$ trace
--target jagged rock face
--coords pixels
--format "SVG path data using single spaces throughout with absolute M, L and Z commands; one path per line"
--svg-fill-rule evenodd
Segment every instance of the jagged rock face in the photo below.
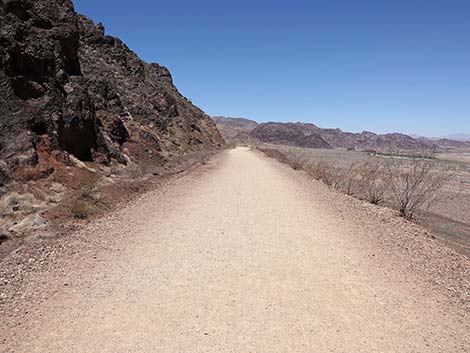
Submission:
M 221 145 L 223 141 L 214 124 L 201 110 L 193 105 L 181 95 L 173 84 L 171 75 L 167 69 L 157 64 L 148 64 L 140 60 L 120 39 L 104 35 L 104 27 L 100 24 L 96 26 L 84 16 L 80 16 L 79 20 L 80 36 L 79 54 L 82 71 L 85 77 L 90 77 L 90 86 L 94 89 L 93 96 L 98 103 L 95 106 L 102 121 L 112 121 L 118 115 L 126 115 L 130 116 L 141 125 L 151 127 L 145 133 L 152 135 L 150 146 L 157 152 L 177 150 L 185 151 L 192 148 Z
M 3 181 L 24 174 L 23 168 L 36 168 L 44 154 L 37 152 L 46 150 L 46 154 L 67 163 L 68 155 L 72 154 L 80 160 L 107 163 L 112 159 L 125 163 L 129 157 L 145 164 L 149 158 L 160 162 L 195 149 L 215 148 L 222 144 L 223 140 L 211 119 L 182 96 L 173 85 L 171 76 L 167 69 L 156 64 L 148 64 L 142 61 L 118 39 L 105 35 L 103 25 L 95 26 L 90 20 L 75 13 L 72 2 L 67 0 L 2 0 L 0 8 L 0 159 L 6 163 L 1 172 Z
M 8 0 L 1 2 L 0 9 L 1 26 L 0 35 L 0 76 L 1 80 L 0 93 L 0 156 L 8 161 L 9 166 L 37 163 L 37 156 L 33 149 L 39 141 L 39 136 L 50 134 L 52 148 L 59 148 L 59 135 L 51 133 L 58 130 L 55 125 L 67 119 L 66 112 L 70 100 L 62 89 L 72 76 L 80 77 L 80 68 L 78 56 L 79 37 L 78 26 L 71 3 L 31 1 Z M 81 117 L 83 111 L 77 111 L 76 116 Z M 84 103 L 84 111 L 88 108 Z

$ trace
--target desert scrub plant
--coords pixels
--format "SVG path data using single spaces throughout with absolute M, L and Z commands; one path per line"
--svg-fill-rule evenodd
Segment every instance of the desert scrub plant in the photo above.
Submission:
M 88 171 L 83 171 L 81 175 L 79 180 L 77 193 L 75 197 L 72 201 L 70 205 L 70 212 L 73 218 L 80 219 L 84 219 L 88 218 L 91 214 L 95 205 L 96 201 L 93 196 L 94 190 L 98 183 L 100 178 L 98 174 Z
M 356 163 L 352 163 L 349 167 L 344 169 L 338 170 L 335 184 L 336 188 L 344 193 L 348 195 L 356 195 L 362 182 L 361 178 L 361 174 L 362 166 Z
M 142 125 L 143 123 L 143 119 L 141 115 L 140 114 L 136 114 L 132 116 L 134 117 L 133 118 L 134 122 L 138 124 L 138 125 Z
M 306 162 L 306 157 L 305 155 L 302 151 L 296 150 L 292 151 L 288 151 L 286 154 L 288 161 L 289 165 L 295 170 L 299 170 L 304 169 L 304 166 Z
M 318 162 L 312 161 L 305 163 L 304 168 L 309 175 L 315 179 L 323 182 L 329 186 L 333 186 L 338 180 L 338 170 L 327 162 L 323 160 Z
M 378 204 L 384 200 L 387 190 L 387 182 L 388 176 L 384 171 L 384 167 L 383 163 L 377 161 L 371 162 L 369 161 L 364 163 L 358 168 L 358 172 L 360 176 L 360 194 L 368 201 L 373 204 Z
M 332 164 L 323 159 L 318 160 L 317 158 L 329 158 L 327 153 L 323 156 L 324 152 L 300 151 L 288 146 L 280 146 L 265 148 L 257 146 L 265 154 L 291 166 L 295 169 L 303 169 L 311 177 L 337 189 L 342 192 L 367 201 L 373 204 L 379 204 L 383 202 L 390 203 L 399 210 L 401 216 L 410 219 L 414 218 L 418 210 L 427 211 L 447 197 L 441 190 L 456 174 L 451 167 L 432 157 L 422 154 L 417 155 L 381 154 L 376 153 L 366 161 L 345 166 L 333 160 Z
M 280 151 L 276 149 L 259 147 L 255 147 L 262 152 L 267 156 L 271 158 L 273 158 L 279 161 L 279 162 L 288 164 L 288 160 L 286 155 Z
M 92 206 L 90 202 L 85 198 L 81 196 L 77 198 L 76 198 L 74 202 L 72 204 L 70 210 L 71 214 L 74 218 L 83 220 L 89 217 L 91 212 Z
M 73 217 L 77 219 L 87 219 L 93 214 L 102 210 L 109 209 L 109 205 L 103 200 L 101 194 L 100 194 L 93 190 L 82 190 L 78 196 L 74 199 L 70 206 L 70 212 Z M 137 189 L 133 191 L 138 191 L 138 187 Z
M 452 176 L 452 174 L 440 167 L 437 162 L 430 160 L 416 159 L 412 160 L 394 159 L 389 159 L 385 161 L 389 187 L 401 215 L 402 216 L 409 219 L 413 218 L 418 210 L 428 210 L 437 203 L 439 192 Z

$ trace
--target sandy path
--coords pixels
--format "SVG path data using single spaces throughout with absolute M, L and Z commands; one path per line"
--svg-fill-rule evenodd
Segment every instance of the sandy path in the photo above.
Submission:
M 118 249 L 109 250 L 87 275 L 71 272 L 49 283 L 64 282 L 65 287 L 38 307 L 34 314 L 19 327 L 9 329 L 2 351 L 11 352 L 349 352 L 468 352 L 469 320 L 446 302 L 444 296 L 433 290 L 418 277 L 411 274 L 405 278 L 394 261 L 377 261 L 369 256 L 374 249 L 363 240 L 361 225 L 335 215 L 302 177 L 286 167 L 246 149 L 240 148 L 227 152 L 218 164 L 201 176 L 187 176 L 177 181 L 163 193 L 156 193 L 122 212 L 109 224 L 95 226 L 96 236 L 126 235 L 129 241 Z

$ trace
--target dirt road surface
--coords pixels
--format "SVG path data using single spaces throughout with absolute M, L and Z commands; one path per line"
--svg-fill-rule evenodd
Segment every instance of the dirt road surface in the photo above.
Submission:
M 190 173 L 114 214 L 92 223 L 83 230 L 103 239 L 115 239 L 94 256 L 93 265 L 85 265 L 89 260 L 73 263 L 62 273 L 44 273 L 33 286 L 39 291 L 54 288 L 40 303 L 32 304 L 20 325 L 4 323 L 0 337 L 0 352 L 185 352 L 434 352 L 469 352 L 470 321 L 458 305 L 452 305 L 447 296 L 422 278 L 419 272 L 409 272 L 403 261 L 373 242 L 373 230 L 334 208 L 335 198 L 332 192 L 291 169 L 246 148 L 229 150 L 205 167 L 205 171 Z

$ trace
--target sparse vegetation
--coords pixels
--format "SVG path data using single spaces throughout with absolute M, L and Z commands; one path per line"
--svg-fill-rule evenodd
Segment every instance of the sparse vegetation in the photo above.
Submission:
M 443 170 L 432 160 L 426 160 L 414 159 L 406 161 L 393 159 L 389 159 L 386 163 L 386 172 L 389 179 L 389 187 L 401 215 L 409 219 L 413 218 L 418 209 L 427 210 L 437 202 L 439 192 L 448 181 L 451 175 L 447 172 Z
M 401 216 L 410 219 L 414 218 L 418 210 L 426 211 L 436 204 L 441 190 L 452 177 L 452 173 L 445 170 L 432 158 L 428 156 L 394 158 L 388 156 L 370 156 L 360 162 L 354 162 L 343 165 L 333 165 L 325 160 L 312 157 L 306 149 L 284 147 L 279 149 L 270 147 L 260 146 L 258 148 L 267 155 L 289 165 L 295 170 L 302 169 L 308 173 L 311 177 L 337 189 L 346 194 L 368 201 L 373 204 L 378 204 L 386 201 L 398 209 Z
M 431 153 L 424 151 L 418 151 L 413 153 L 412 151 L 408 151 L 407 153 L 402 153 L 398 151 L 385 153 L 386 152 L 374 152 L 368 153 L 372 156 L 388 158 L 403 159 L 420 159 L 431 160 L 435 159 Z
M 95 173 L 87 171 L 81 175 L 81 178 L 79 184 L 78 194 L 72 202 L 70 206 L 70 213 L 74 218 L 83 220 L 88 218 L 92 213 L 94 209 L 98 202 L 93 192 L 96 187 L 99 180 L 99 176 Z
M 142 125 L 143 123 L 143 119 L 141 115 L 139 114 L 134 114 L 133 117 L 134 122 L 138 124 L 138 125 Z
M 362 170 L 361 166 L 356 163 L 352 163 L 348 168 L 338 171 L 337 184 L 337 188 L 348 195 L 356 195 L 358 192 L 363 180 Z
M 327 162 L 322 160 L 318 162 L 311 161 L 313 162 L 308 162 L 304 163 L 304 167 L 308 174 L 317 180 L 324 182 L 326 185 L 330 186 L 339 185 L 337 170 L 333 167 Z
M 74 218 L 83 220 L 89 217 L 92 207 L 89 201 L 82 197 L 78 197 L 73 203 L 71 207 L 71 214 Z
M 359 169 L 360 179 L 360 194 L 368 201 L 373 204 L 377 204 L 381 203 L 384 199 L 387 191 L 387 181 L 388 179 L 386 173 L 385 173 L 383 164 L 378 161 L 373 162 L 367 162 L 363 163 Z

